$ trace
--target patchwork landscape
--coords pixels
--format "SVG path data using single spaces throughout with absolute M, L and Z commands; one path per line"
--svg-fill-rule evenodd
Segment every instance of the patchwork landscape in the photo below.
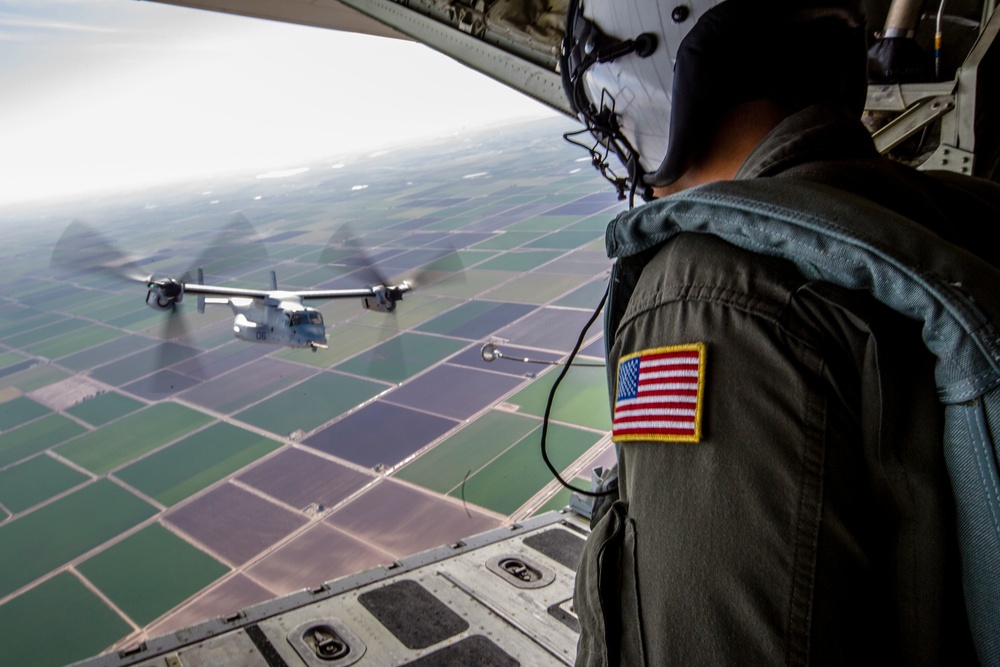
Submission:
M 567 504 L 568 497 L 543 464 L 539 448 L 545 399 L 560 367 L 517 360 L 565 360 L 606 287 L 610 266 L 603 247 L 604 227 L 624 206 L 591 167 L 585 153 L 559 139 L 570 124 L 555 119 L 380 155 L 338 159 L 287 175 L 222 179 L 67 206 L 0 211 L 5 235 L 0 297 L 0 642 L 11 665 L 61 665 L 311 586 Z M 209 283 L 265 289 L 272 269 L 283 289 L 363 287 L 367 260 L 390 278 L 421 270 L 429 279 L 387 314 L 363 310 L 358 300 L 319 303 L 327 324 L 328 350 L 287 349 L 235 340 L 230 309 L 213 305 L 199 315 L 191 298 L 181 305 L 186 334 L 176 339 L 163 314 L 146 307 L 144 287 L 101 273 L 64 273 L 48 267 L 53 246 L 70 221 L 80 216 L 157 276 L 183 274 L 237 210 L 252 222 L 267 249 L 268 260 L 222 256 L 203 267 Z M 593 365 L 573 367 L 559 388 L 547 437 L 550 456 L 564 475 L 588 480 L 591 467 L 612 461 L 600 318 L 586 336 L 580 360 Z M 506 358 L 485 362 L 479 350 L 493 340 Z M 341 244 L 346 228 L 356 242 Z

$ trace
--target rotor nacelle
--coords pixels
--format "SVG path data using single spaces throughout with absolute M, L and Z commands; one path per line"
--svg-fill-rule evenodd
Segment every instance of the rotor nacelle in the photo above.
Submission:
M 147 284 L 148 290 L 146 300 L 146 304 L 153 309 L 162 311 L 173 310 L 176 304 L 183 300 L 184 288 L 184 284 L 172 278 L 157 280 L 148 279 Z
M 372 295 L 363 299 L 363 305 L 366 309 L 389 313 L 393 312 L 396 306 L 396 302 L 403 300 L 403 292 L 409 289 L 409 284 L 405 282 L 397 286 L 390 286 L 380 285 L 371 287 Z

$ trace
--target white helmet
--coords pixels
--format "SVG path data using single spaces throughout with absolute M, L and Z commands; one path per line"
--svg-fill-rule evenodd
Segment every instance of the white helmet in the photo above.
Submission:
M 587 146 L 598 169 L 618 188 L 620 198 L 637 191 L 648 200 L 652 186 L 668 185 L 681 177 L 699 143 L 708 137 L 721 112 L 738 103 L 761 98 L 775 99 L 791 110 L 830 99 L 849 103 L 860 115 L 867 83 L 863 23 L 854 0 L 571 0 L 561 63 L 563 82 L 571 104 L 597 143 Z M 626 169 L 627 175 L 619 177 L 608 163 L 609 153 L 615 153 Z

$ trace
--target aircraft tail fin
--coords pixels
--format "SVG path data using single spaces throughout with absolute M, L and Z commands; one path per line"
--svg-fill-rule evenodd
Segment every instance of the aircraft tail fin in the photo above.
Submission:
M 203 314 L 205 311 L 205 297 L 203 294 L 199 294 L 197 298 L 197 309 L 200 314 Z M 197 284 L 204 284 L 204 277 L 203 270 L 200 266 L 197 270 Z

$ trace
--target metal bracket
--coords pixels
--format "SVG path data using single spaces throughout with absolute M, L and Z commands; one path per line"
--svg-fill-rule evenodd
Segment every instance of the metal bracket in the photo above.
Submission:
M 974 158 L 974 153 L 946 145 L 940 145 L 935 151 L 925 162 L 917 167 L 921 170 L 942 170 L 969 175 L 973 174 Z
M 931 123 L 955 108 L 955 100 L 953 95 L 943 95 L 924 100 L 913 106 L 887 125 L 873 134 L 873 140 L 878 151 L 883 154 L 891 150 Z

